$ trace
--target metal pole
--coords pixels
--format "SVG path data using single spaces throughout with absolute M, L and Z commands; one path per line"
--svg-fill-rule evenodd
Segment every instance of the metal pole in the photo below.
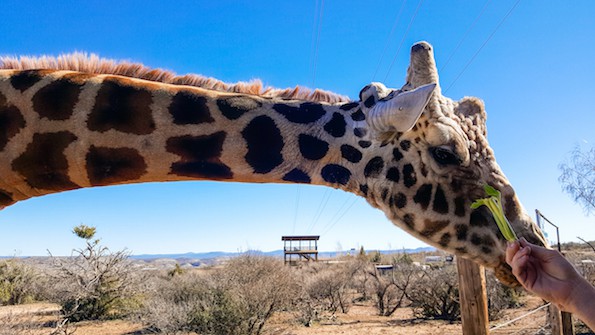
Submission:
M 551 320 L 552 328 L 552 333 L 558 333 L 564 335 L 574 335 L 575 333 L 571 314 L 566 312 L 562 312 L 554 305 L 550 305 L 550 311 L 553 319 Z M 546 218 L 540 211 L 536 209 L 536 212 L 538 223 L 540 218 L 542 218 L 548 223 L 556 228 L 557 242 L 558 251 L 561 252 L 561 248 L 559 232 L 559 227 Z
M 558 251 L 562 252 L 561 251 L 561 248 L 559 232 L 559 227 L 546 218 L 540 211 L 536 209 L 536 213 L 537 221 L 540 222 L 540 218 L 542 218 L 548 223 L 556 228 L 557 241 L 557 245 Z

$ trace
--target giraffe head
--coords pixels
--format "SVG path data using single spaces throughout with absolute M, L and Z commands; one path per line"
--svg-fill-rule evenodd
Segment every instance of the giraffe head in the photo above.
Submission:
M 364 173 L 364 181 L 360 189 L 372 205 L 382 209 L 393 222 L 417 237 L 433 245 L 473 260 L 494 270 L 501 282 L 514 286 L 518 284 L 504 260 L 506 241 L 500 232 L 489 211 L 484 207 L 474 210 L 469 207 L 474 200 L 485 197 L 483 186 L 487 183 L 502 192 L 503 208 L 517 235 L 539 245 L 546 245 L 545 239 L 537 227 L 524 212 L 514 190 L 496 162 L 494 154 L 487 141 L 486 114 L 483 102 L 479 99 L 470 97 L 455 101 L 441 95 L 437 70 L 431 45 L 422 41 L 411 48 L 411 61 L 407 73 L 406 84 L 399 90 L 391 90 L 377 83 L 366 86 L 360 94 L 362 110 L 366 116 L 366 123 L 370 140 L 376 144 L 378 150 L 366 165 L 366 170 L 375 160 L 382 161 L 381 173 L 372 175 Z M 378 152 L 384 152 L 383 157 L 376 156 Z

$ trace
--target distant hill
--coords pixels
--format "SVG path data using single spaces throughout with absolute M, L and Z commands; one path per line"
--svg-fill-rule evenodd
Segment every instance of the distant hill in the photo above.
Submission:
M 237 256 L 244 253 L 237 252 L 233 252 L 211 251 L 213 252 L 195 253 L 191 252 L 180 254 L 149 254 L 131 255 L 130 259 L 142 260 L 165 259 L 173 259 L 204 260 L 218 258 L 228 258 Z M 404 252 L 409 253 L 431 252 L 437 250 L 432 247 L 419 247 L 421 248 L 409 249 L 385 250 L 366 250 L 366 252 L 373 252 L 378 251 L 383 254 L 400 253 Z M 283 257 L 283 250 L 277 250 L 265 252 L 252 250 L 248 252 L 274 257 Z M 319 252 L 319 257 L 323 258 L 336 257 L 340 252 L 326 251 Z M 340 255 L 346 255 L 354 251 L 341 251 Z M 360 250 L 355 250 L 356 254 Z

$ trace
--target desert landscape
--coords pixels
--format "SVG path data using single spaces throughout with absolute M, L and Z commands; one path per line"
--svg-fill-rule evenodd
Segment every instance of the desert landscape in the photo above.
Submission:
M 252 253 L 201 261 L 184 259 L 132 259 L 125 253 L 108 253 L 100 246 L 88 240 L 88 249 L 80 249 L 79 257 L 63 258 L 44 257 L 0 260 L 0 335 L 27 334 L 129 335 L 136 334 L 267 334 L 286 335 L 327 334 L 435 334 L 448 335 L 461 333 L 456 270 L 447 254 L 437 251 L 408 254 L 402 253 L 387 254 L 361 251 L 356 255 L 346 255 L 293 266 L 284 266 L 281 258 Z M 487 277 L 491 334 L 550 334 L 547 318 L 546 302 L 522 291 L 509 289 L 498 283 L 488 270 Z M 566 244 L 563 251 L 591 281 L 595 281 L 595 252 L 584 245 Z M 113 268 L 101 272 L 104 288 L 90 288 L 98 279 L 83 261 L 97 255 L 95 269 L 110 263 Z M 101 293 L 108 296 L 117 291 L 102 311 L 96 308 L 103 302 L 91 298 Z M 575 320 L 576 334 L 592 334 L 580 321 Z M 22 296 L 8 299 L 10 289 Z M 509 324 L 505 324 L 529 313 L 532 314 Z M 75 275 L 75 281 L 69 280 L 67 274 Z M 118 276 L 126 283 L 117 283 Z M 17 281 L 15 271 L 21 274 Z

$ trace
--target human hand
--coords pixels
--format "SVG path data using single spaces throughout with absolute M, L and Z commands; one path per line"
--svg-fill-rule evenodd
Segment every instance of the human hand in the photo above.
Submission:
M 523 238 L 509 244 L 506 253 L 506 261 L 512 268 L 513 273 L 525 289 L 557 305 L 563 310 L 569 311 L 574 308 L 574 304 L 577 294 L 580 294 L 579 289 L 583 289 L 586 281 L 579 275 L 575 269 L 558 251 L 545 248 L 531 244 Z

